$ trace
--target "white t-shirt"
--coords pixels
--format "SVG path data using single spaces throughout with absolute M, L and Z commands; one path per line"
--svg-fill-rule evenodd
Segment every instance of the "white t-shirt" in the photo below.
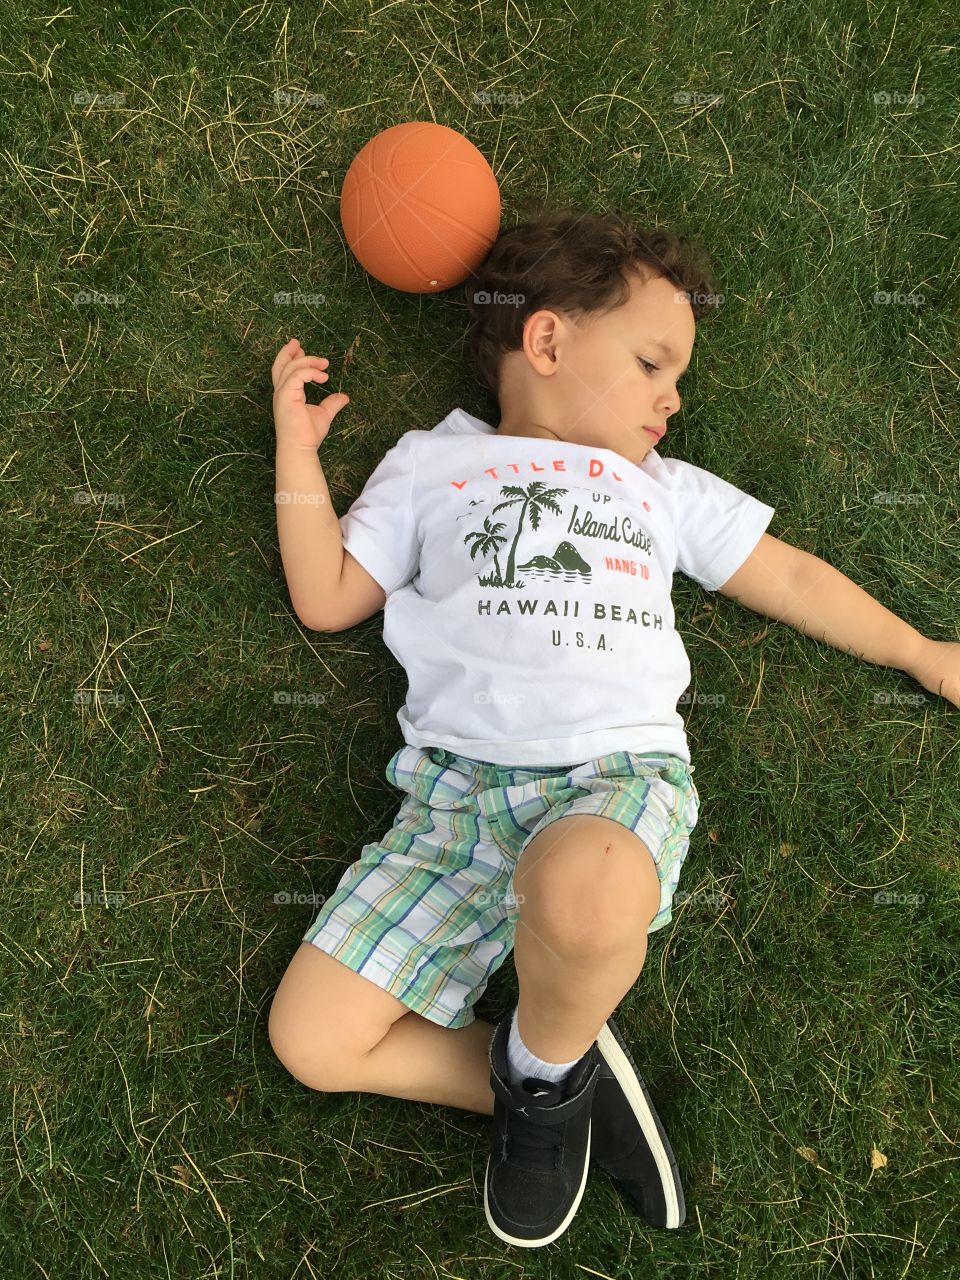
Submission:
M 675 625 L 671 596 L 672 574 L 678 569 L 711 591 L 726 582 L 753 552 L 775 509 L 704 469 L 651 452 L 637 465 L 608 449 L 541 438 L 500 436 L 493 427 L 456 407 L 433 430 L 410 430 L 388 451 L 340 522 L 344 545 L 386 593 L 382 636 L 407 673 L 408 692 L 398 718 L 405 742 L 504 765 L 568 765 L 616 751 L 669 752 L 691 762 L 678 700 L 692 680 L 688 657 Z

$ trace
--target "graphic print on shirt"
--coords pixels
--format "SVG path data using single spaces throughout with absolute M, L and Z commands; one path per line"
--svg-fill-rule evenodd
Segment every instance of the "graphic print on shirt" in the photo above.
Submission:
M 569 488 L 549 487 L 537 480 L 525 486 L 503 484 L 498 492 L 502 498 L 483 519 L 483 527 L 468 533 L 463 539 L 473 559 L 482 558 L 489 569 L 491 553 L 493 558 L 493 572 L 477 573 L 478 584 L 485 588 L 524 591 L 533 579 L 590 585 L 594 580 L 594 568 L 589 559 L 590 549 L 580 549 L 566 534 L 597 539 L 613 546 L 613 554 L 604 554 L 599 563 L 615 581 L 625 574 L 649 582 L 650 564 L 622 554 L 623 543 L 651 560 L 653 547 L 649 535 L 621 512 L 608 520 L 595 518 L 592 507 L 581 515 L 579 501 L 566 512 L 560 500 L 571 494 Z M 478 615 L 581 619 L 581 600 L 544 600 L 525 595 L 513 604 L 504 599 L 497 605 L 481 599 L 478 603 Z M 629 624 L 663 631 L 663 615 L 639 608 L 634 585 L 631 600 L 593 602 L 592 619 L 605 624 Z M 602 628 L 588 632 L 552 628 L 551 644 L 612 651 L 610 641 Z M 556 541 L 550 554 L 525 552 L 522 543 L 554 517 L 559 517 Z M 491 518 L 504 509 L 516 511 L 516 527 Z M 612 502 L 610 494 L 591 492 L 593 503 L 604 504 Z M 584 601 L 583 621 L 590 617 L 590 601 Z M 470 507 L 484 506 L 483 499 L 472 499 Z M 464 512 L 458 519 L 481 512 Z M 533 540 L 542 549 L 543 539 Z

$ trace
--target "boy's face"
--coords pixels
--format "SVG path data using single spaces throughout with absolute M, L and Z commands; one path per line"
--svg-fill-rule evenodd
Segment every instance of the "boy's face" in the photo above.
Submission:
M 663 277 L 630 273 L 630 297 L 622 307 L 601 316 L 589 315 L 579 322 L 561 312 L 544 309 L 532 314 L 525 323 L 523 349 L 505 354 L 502 365 L 500 434 L 548 437 L 609 449 L 637 464 L 655 447 L 671 416 L 682 406 L 677 383 L 690 360 L 696 329 L 692 308 L 677 286 Z

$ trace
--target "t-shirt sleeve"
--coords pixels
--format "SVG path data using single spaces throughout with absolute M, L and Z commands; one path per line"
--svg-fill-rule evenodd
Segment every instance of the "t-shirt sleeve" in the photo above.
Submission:
M 743 564 L 755 548 L 775 512 L 774 508 L 711 472 L 680 460 L 672 459 L 670 465 L 675 483 L 677 551 L 677 568 L 707 590 L 714 591 L 725 583 Z
M 419 562 L 419 542 L 411 501 L 414 473 L 411 433 L 406 433 L 384 456 L 349 509 L 339 520 L 344 547 L 379 584 L 387 595 L 407 584 L 416 574 Z

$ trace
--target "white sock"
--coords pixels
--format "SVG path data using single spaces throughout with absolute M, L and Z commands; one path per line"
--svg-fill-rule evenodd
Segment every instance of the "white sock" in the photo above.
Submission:
M 539 1058 L 530 1051 L 522 1041 L 518 1026 L 518 1008 L 514 1007 L 507 1049 L 508 1066 L 511 1086 L 516 1088 L 527 1076 L 556 1083 L 563 1080 L 581 1058 L 565 1063 L 549 1063 Z

